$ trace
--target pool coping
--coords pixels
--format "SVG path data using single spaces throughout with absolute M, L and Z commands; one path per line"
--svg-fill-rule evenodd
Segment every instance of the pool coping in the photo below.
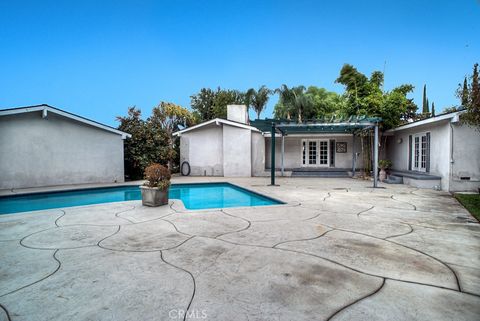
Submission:
M 6 189 L 0 190 L 0 198 L 6 196 L 23 195 L 38 194 L 42 193 L 59 192 L 75 191 L 80 190 L 100 188 L 118 187 L 127 186 L 138 186 L 143 184 L 146 180 L 139 180 L 135 181 L 132 181 L 116 183 L 88 183 L 84 184 L 62 185 L 36 187 L 16 189 L 14 188 L 10 189 Z

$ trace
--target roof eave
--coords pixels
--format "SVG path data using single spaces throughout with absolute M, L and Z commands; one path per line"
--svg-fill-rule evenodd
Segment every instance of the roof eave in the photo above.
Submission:
M 449 120 L 451 121 L 449 122 L 457 122 L 459 119 L 460 114 L 461 114 L 465 111 L 455 111 L 457 112 L 453 112 L 433 117 L 428 118 L 410 123 L 405 124 L 398 127 L 387 130 L 386 133 L 392 133 L 403 130 L 414 128 L 419 126 L 431 124 L 442 121 Z
M 122 139 L 131 138 L 132 136 L 131 134 L 118 130 L 114 128 L 97 122 L 62 110 L 45 104 L 43 105 L 39 105 L 23 107 L 15 108 L 0 110 L 0 116 L 3 116 L 19 114 L 31 112 L 42 111 L 45 116 L 50 112 L 71 119 L 75 120 L 79 122 L 117 134 L 122 136 Z
M 194 130 L 198 129 L 205 126 L 215 123 L 218 125 L 221 123 L 222 124 L 242 128 L 261 133 L 261 131 L 254 127 L 247 124 L 244 124 L 220 118 L 216 118 L 211 120 L 189 127 L 184 129 L 173 133 L 174 136 L 181 136 L 181 134 Z

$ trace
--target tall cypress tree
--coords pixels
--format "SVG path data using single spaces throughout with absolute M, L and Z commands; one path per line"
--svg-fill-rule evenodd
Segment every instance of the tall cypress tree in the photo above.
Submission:
M 475 63 L 472 77 L 471 92 L 471 100 L 470 102 L 473 108 L 475 108 L 477 111 L 480 110 L 480 89 L 479 78 L 478 67 L 478 63 Z
M 480 131 L 480 89 L 478 69 L 478 63 L 474 65 L 473 74 L 471 78 L 471 83 L 470 88 L 467 87 L 469 94 L 468 104 L 466 106 L 466 112 L 461 115 L 461 120 L 465 123 L 469 125 L 474 126 Z M 462 96 L 462 102 L 463 100 L 463 95 Z M 463 89 L 461 93 L 463 94 Z
M 431 115 L 433 117 L 435 117 L 435 107 L 434 102 L 432 102 Z
M 469 93 L 467 81 L 467 77 L 464 78 L 463 88 L 461 94 L 461 105 L 463 106 L 467 106 L 469 103 Z
M 429 112 L 427 96 L 426 95 L 426 85 L 425 83 L 423 90 L 423 99 L 422 112 L 423 114 L 427 114 Z

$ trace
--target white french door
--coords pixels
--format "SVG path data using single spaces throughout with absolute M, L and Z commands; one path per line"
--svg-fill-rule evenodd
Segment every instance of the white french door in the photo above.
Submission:
M 302 166 L 321 167 L 329 167 L 329 140 L 310 139 L 306 139 L 302 141 Z
M 412 169 L 417 171 L 421 171 L 425 172 L 427 165 L 427 134 L 418 134 L 413 136 L 412 153 Z

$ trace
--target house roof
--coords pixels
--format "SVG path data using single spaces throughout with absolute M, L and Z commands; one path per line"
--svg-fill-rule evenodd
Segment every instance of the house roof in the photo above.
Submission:
M 459 110 L 461 111 L 455 111 L 438 115 L 438 116 L 431 117 L 424 119 L 408 123 L 386 131 L 386 133 L 392 133 L 394 132 L 412 128 L 428 124 L 431 124 L 442 121 L 449 120 L 452 122 L 455 122 L 459 120 L 459 115 L 465 111 L 463 110 Z
M 83 123 L 97 128 L 117 134 L 122 136 L 122 139 L 129 138 L 131 137 L 131 135 L 115 128 L 83 117 L 45 104 L 40 104 L 42 105 L 37 105 L 5 109 L 0 110 L 0 117 L 10 115 L 20 114 L 24 113 L 42 111 L 42 117 L 46 118 L 49 112 Z
M 221 118 L 216 118 L 211 120 L 195 125 L 173 133 L 175 136 L 183 134 L 183 133 L 198 129 L 207 126 L 211 124 L 223 124 L 235 127 L 247 129 L 258 132 L 260 132 L 257 128 L 246 124 Z
M 322 118 L 323 119 L 310 120 L 299 123 L 290 120 L 280 119 L 281 120 L 275 119 L 255 120 L 250 123 L 263 132 L 271 132 L 272 124 L 275 124 L 276 131 L 279 131 L 282 135 L 295 134 L 307 134 L 330 133 L 350 133 L 355 130 L 360 129 L 364 129 L 375 125 L 382 121 L 382 119 L 377 117 L 356 116 L 352 116 L 347 118 L 338 117 Z

